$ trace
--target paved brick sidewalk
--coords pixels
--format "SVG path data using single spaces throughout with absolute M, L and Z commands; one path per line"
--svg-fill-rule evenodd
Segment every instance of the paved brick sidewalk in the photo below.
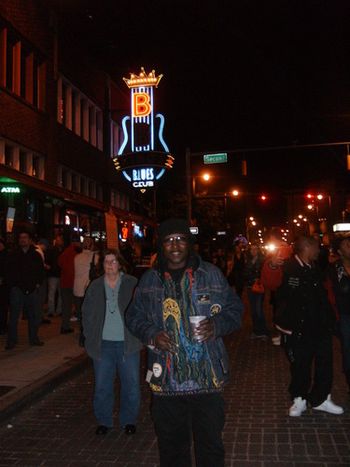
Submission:
M 287 391 L 289 375 L 286 359 L 281 348 L 272 346 L 270 342 L 249 339 L 249 323 L 246 322 L 243 330 L 227 341 L 232 363 L 232 381 L 225 391 L 227 419 L 224 434 L 226 450 L 226 466 L 275 467 L 303 466 L 308 465 L 334 467 L 350 467 L 350 421 L 349 398 L 340 366 L 339 345 L 335 339 L 335 377 L 333 393 L 334 400 L 345 407 L 346 411 L 342 417 L 308 411 L 300 419 L 287 417 L 289 402 Z M 157 447 L 152 423 L 149 414 L 150 395 L 146 383 L 142 387 L 142 408 L 136 436 L 128 437 L 117 428 L 104 437 L 94 435 L 96 424 L 92 412 L 91 400 L 93 387 L 92 370 L 88 369 L 70 381 L 61 385 L 36 403 L 0 426 L 0 466 L 12 465 L 23 466 L 67 466 L 71 467 L 90 466 L 156 467 L 158 460 Z
M 7 336 L 0 336 L 0 421 L 35 397 L 39 397 L 48 389 L 54 386 L 77 371 L 87 363 L 86 353 L 78 344 L 78 324 L 72 323 L 75 328 L 75 333 L 64 335 L 60 334 L 61 319 L 57 317 L 52 319 L 50 324 L 40 326 L 39 333 L 40 339 L 44 341 L 44 347 L 30 347 L 28 340 L 27 321 L 20 320 L 18 328 L 18 345 L 13 349 L 9 351 L 4 350 Z

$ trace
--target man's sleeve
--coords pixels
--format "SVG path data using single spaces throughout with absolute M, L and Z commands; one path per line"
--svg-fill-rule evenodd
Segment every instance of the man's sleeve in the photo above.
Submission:
M 41 285 L 44 280 L 45 276 L 45 272 L 44 263 L 42 258 L 38 252 L 35 252 L 35 259 L 36 277 L 37 283 Z
M 16 269 L 14 266 L 14 258 L 13 253 L 10 253 L 7 258 L 5 266 L 5 281 L 7 285 L 7 286 L 12 287 L 16 282 Z
M 276 303 L 275 318 L 274 316 L 275 323 L 278 327 L 284 330 L 292 330 L 290 310 L 290 305 L 291 295 L 293 291 L 289 285 L 289 280 L 290 274 L 288 270 L 284 267 L 282 277 L 282 281 L 281 285 L 277 288 L 275 296 Z
M 325 279 L 324 284 L 323 284 L 325 288 L 327 293 L 327 297 L 337 319 L 338 321 L 339 317 L 339 313 L 337 309 L 335 296 L 333 282 L 333 271 L 330 269 L 328 269 L 327 272 Z
M 144 344 L 149 345 L 157 334 L 163 330 L 150 318 L 151 314 L 147 308 L 150 301 L 144 292 L 143 285 L 144 281 L 141 279 L 139 284 L 135 290 L 133 299 L 127 310 L 125 317 L 126 325 L 130 332 Z
M 238 296 L 229 285 L 225 277 L 222 274 L 221 280 L 223 288 L 222 291 L 222 308 L 220 312 L 215 315 L 211 318 L 214 323 L 215 329 L 215 337 L 223 336 L 229 334 L 234 331 L 239 329 L 241 326 L 241 321 L 243 310 L 243 304 L 241 300 Z

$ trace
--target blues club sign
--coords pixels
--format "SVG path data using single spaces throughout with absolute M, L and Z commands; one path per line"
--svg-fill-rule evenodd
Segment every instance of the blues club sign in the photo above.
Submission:
M 113 159 L 116 169 L 121 171 L 125 178 L 135 187 L 143 190 L 154 187 L 156 183 L 164 174 L 166 170 L 172 168 L 174 160 L 164 139 L 163 134 L 165 119 L 163 115 L 155 112 L 155 91 L 163 75 L 156 76 L 154 70 L 148 74 L 142 67 L 139 75 L 130 74 L 130 78 L 122 78 L 130 90 L 131 104 L 131 115 L 123 118 L 122 122 L 123 140 L 117 156 Z

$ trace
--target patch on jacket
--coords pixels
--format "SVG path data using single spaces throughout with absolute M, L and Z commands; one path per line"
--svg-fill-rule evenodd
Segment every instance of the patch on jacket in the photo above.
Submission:
M 213 316 L 217 314 L 221 311 L 222 307 L 220 304 L 213 304 L 210 308 L 210 312 L 211 316 Z
M 299 287 L 300 283 L 300 279 L 297 277 L 290 277 L 288 280 L 288 285 L 293 288 Z
M 153 366 L 153 373 L 156 378 L 159 378 L 161 376 L 162 372 L 162 366 L 158 363 L 154 363 Z
M 207 303 L 210 301 L 210 297 L 209 294 L 198 294 L 197 297 L 197 301 L 200 303 Z

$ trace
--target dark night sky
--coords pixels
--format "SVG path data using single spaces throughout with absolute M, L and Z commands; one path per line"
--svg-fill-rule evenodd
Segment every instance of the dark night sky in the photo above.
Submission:
M 208 1 L 119 1 L 61 0 L 56 2 L 64 16 L 64 24 L 84 40 L 89 50 L 123 87 L 122 77 L 139 70 L 140 66 L 165 74 L 157 94 L 158 110 L 166 115 L 166 139 L 178 160 L 171 179 L 182 180 L 185 148 L 190 147 L 192 151 L 212 151 L 225 149 L 342 141 L 350 139 L 350 82 L 349 1 L 328 0 Z M 316 151 L 284 151 L 277 153 L 258 153 L 249 156 L 250 183 L 257 187 L 295 187 L 335 175 L 345 169 L 342 148 Z M 225 174 L 231 174 L 226 187 L 238 183 L 237 154 L 225 168 Z M 223 175 L 222 168 L 215 166 L 214 170 Z

